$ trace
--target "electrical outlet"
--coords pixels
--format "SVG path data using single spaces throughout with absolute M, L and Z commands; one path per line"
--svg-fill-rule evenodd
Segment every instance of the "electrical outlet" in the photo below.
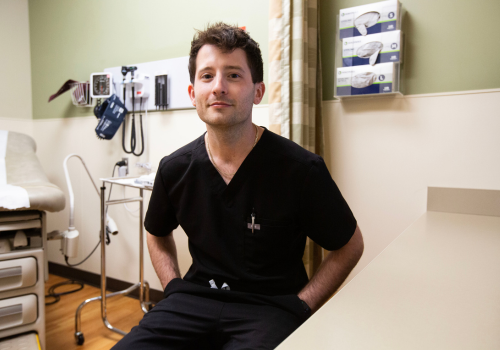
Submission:
M 118 176 L 120 177 L 124 177 L 128 175 L 129 173 L 129 166 L 128 159 L 127 157 L 123 157 L 122 160 L 125 164 L 125 165 L 119 167 L 118 172 Z

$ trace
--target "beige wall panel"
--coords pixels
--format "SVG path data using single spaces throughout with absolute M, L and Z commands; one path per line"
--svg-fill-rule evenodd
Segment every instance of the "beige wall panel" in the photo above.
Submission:
M 500 165 L 498 154 L 500 147 L 498 111 L 500 107 L 500 90 L 491 90 L 490 92 L 441 95 L 417 95 L 400 98 L 370 98 L 324 103 L 325 158 L 332 175 L 357 218 L 365 240 L 365 253 L 349 280 L 364 267 L 406 228 L 426 211 L 427 186 L 500 190 Z
M 325 141 L 325 159 L 332 175 L 357 218 L 365 239 L 365 253 L 349 280 L 372 260 L 400 233 L 426 211 L 427 186 L 486 189 L 500 189 L 500 163 L 498 159 L 500 120 L 494 116 L 499 107 L 500 91 L 472 94 L 413 96 L 398 99 L 364 99 L 324 103 Z M 110 142 L 97 140 L 94 135 L 95 117 L 82 118 L 35 120 L 34 126 L 39 156 L 49 178 L 67 192 L 62 167 L 63 158 L 73 151 L 83 156 L 95 178 L 111 175 L 113 164 L 123 156 L 119 136 Z M 194 110 L 149 113 L 150 160 L 155 170 L 161 158 L 191 141 L 205 131 Z M 121 230 L 108 247 L 109 255 L 108 271 L 111 277 L 134 282 L 138 279 L 137 225 L 137 219 L 121 205 L 109 209 Z M 70 167 L 76 198 L 76 224 L 82 235 L 78 260 L 84 257 L 97 244 L 99 225 L 99 201 L 80 165 L 72 159 Z M 187 249 L 187 240 L 181 229 L 174 232 L 178 245 L 181 270 L 185 274 L 191 262 Z M 67 228 L 69 207 L 62 212 L 48 215 L 49 230 Z M 268 106 L 264 105 L 254 107 L 254 120 L 258 125 L 268 126 Z M 49 242 L 49 261 L 64 263 L 58 242 Z M 146 277 L 154 288 L 161 288 L 146 254 Z M 98 252 L 80 268 L 99 273 L 99 256 Z M 123 190 L 116 188 L 113 196 L 123 196 Z M 127 195 L 133 195 L 132 190 L 127 190 Z
M 33 137 L 33 123 L 31 119 L 19 118 L 4 118 L 0 117 L 0 130 L 5 130 L 17 132 L 26 134 Z
M 431 211 L 457 213 L 478 215 L 495 216 L 500 216 L 500 191 L 456 188 L 428 187 L 427 211 Z

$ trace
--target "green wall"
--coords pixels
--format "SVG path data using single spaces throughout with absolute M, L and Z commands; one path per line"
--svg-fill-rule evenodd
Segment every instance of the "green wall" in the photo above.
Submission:
M 188 55 L 194 28 L 202 29 L 208 22 L 223 21 L 246 26 L 251 35 L 261 46 L 265 64 L 265 79 L 267 83 L 268 37 L 268 12 L 269 0 L 239 1 L 224 0 L 218 1 L 189 0 L 185 1 L 159 0 L 133 1 L 129 0 L 29 0 L 33 109 L 33 119 L 58 118 L 89 115 L 93 112 L 88 108 L 77 108 L 72 105 L 68 93 L 49 103 L 48 99 L 67 79 L 88 80 L 90 73 L 101 71 L 105 68 L 177 57 Z M 405 0 L 401 2 L 407 11 L 403 26 L 406 41 L 405 48 L 404 76 L 405 94 L 416 94 L 499 88 L 500 84 L 500 36 L 498 28 L 500 0 Z M 369 0 L 320 0 L 323 77 L 323 100 L 333 100 L 334 56 L 335 47 L 336 15 L 340 9 L 373 2 Z M 268 103 L 265 96 L 263 103 Z
M 61 118 L 92 115 L 91 108 L 79 108 L 72 106 L 69 92 L 48 103 L 49 96 L 57 91 L 67 79 L 86 81 L 92 72 L 100 72 L 105 68 L 185 56 L 189 54 L 190 44 L 196 29 L 202 29 L 210 22 L 222 21 L 246 27 L 251 36 L 260 44 L 265 64 L 265 81 L 267 81 L 268 34 L 268 0 L 253 0 L 249 2 L 225 0 L 221 1 L 191 0 L 180 1 L 166 0 L 83 0 L 29 0 L 33 103 L 33 119 L 54 118 Z M 263 102 L 267 104 L 267 96 Z
M 500 32 L 499 28 L 500 0 L 402 0 L 401 2 L 406 11 L 403 26 L 406 40 L 404 58 L 405 94 L 417 94 L 500 88 Z M 320 0 L 321 43 L 323 74 L 323 100 L 333 100 L 335 35 L 336 31 L 336 17 L 340 9 L 375 2 L 368 0 Z

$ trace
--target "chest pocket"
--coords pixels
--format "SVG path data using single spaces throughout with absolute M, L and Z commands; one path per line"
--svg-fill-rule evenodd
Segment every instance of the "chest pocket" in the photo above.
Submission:
M 290 245 L 295 239 L 297 235 L 296 226 L 293 221 L 265 219 L 257 219 L 255 222 L 254 232 L 252 234 L 252 229 L 248 227 L 251 222 L 250 216 L 245 223 L 245 239 L 244 250 L 246 267 L 249 272 L 269 277 L 275 276 L 281 272 L 286 268 L 288 258 L 290 254 Z

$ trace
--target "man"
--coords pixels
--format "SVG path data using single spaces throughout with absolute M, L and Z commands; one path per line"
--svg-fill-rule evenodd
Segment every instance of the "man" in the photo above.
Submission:
M 262 58 L 258 44 L 239 28 L 218 23 L 197 34 L 192 43 L 189 64 L 191 82 L 189 94 L 201 120 L 206 123 L 207 132 L 196 140 L 164 158 L 160 163 L 145 222 L 148 246 L 153 265 L 165 290 L 164 297 L 114 349 L 273 349 L 320 307 L 338 288 L 358 261 L 363 251 L 363 240 L 355 219 L 332 179 L 321 157 L 310 153 L 294 143 L 252 123 L 252 106 L 261 102 L 265 92 Z M 309 283 L 302 261 L 307 235 L 330 252 Z M 183 280 L 180 276 L 172 232 L 180 224 L 188 236 L 193 263 Z

